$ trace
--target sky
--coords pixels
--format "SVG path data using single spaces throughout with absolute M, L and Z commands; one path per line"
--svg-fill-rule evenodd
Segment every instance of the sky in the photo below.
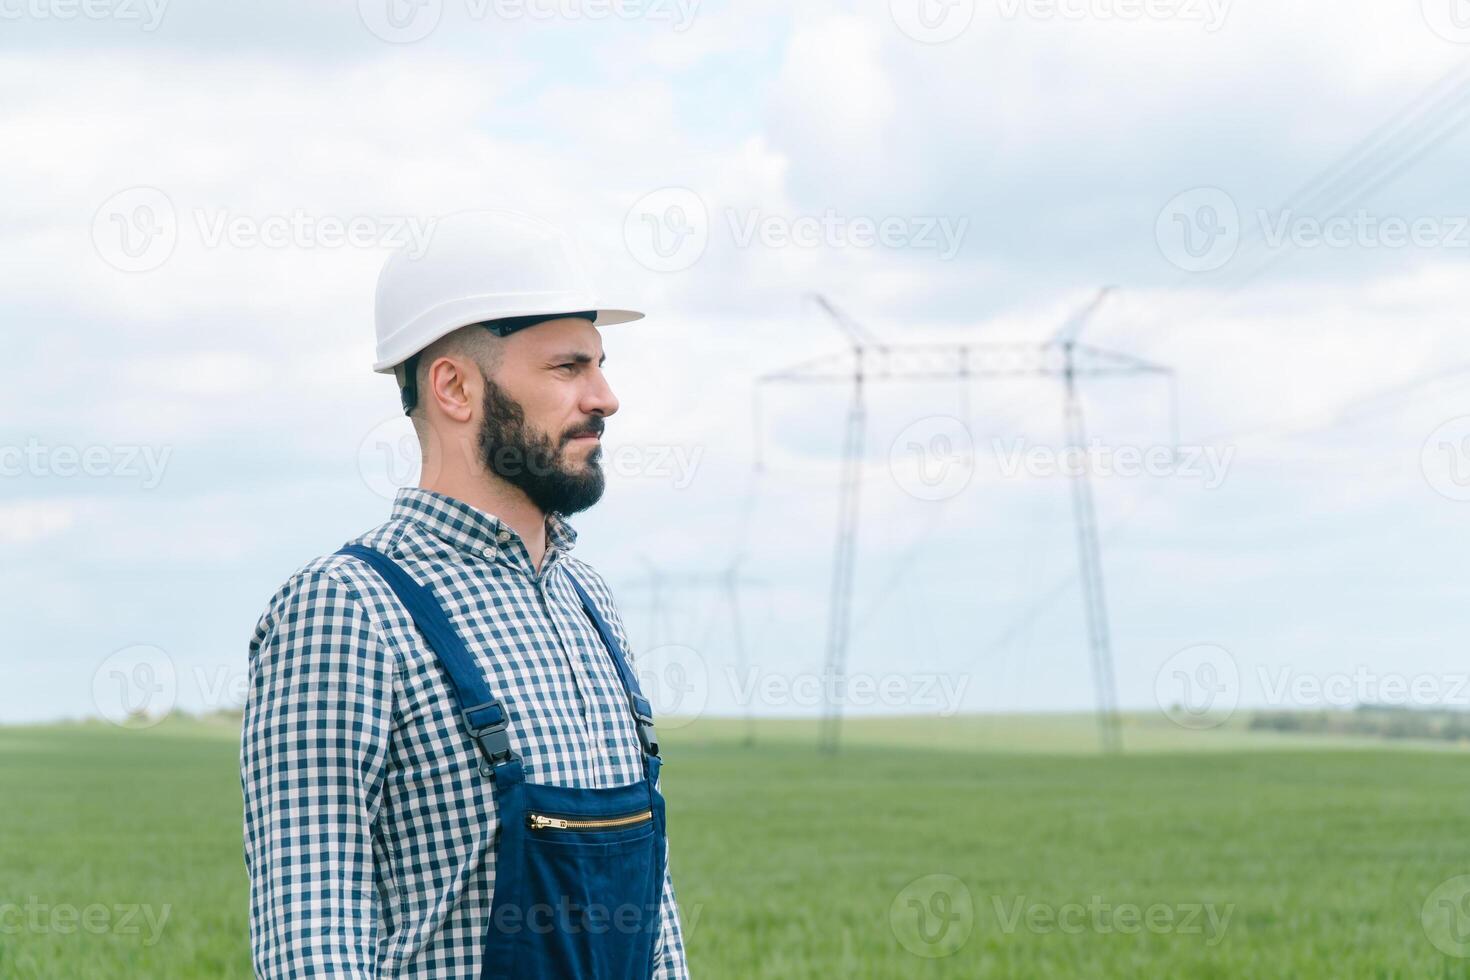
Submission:
M 757 379 L 818 356 L 846 357 L 847 338 L 811 297 L 820 293 L 899 359 L 905 345 L 1039 345 L 1109 285 L 1082 341 L 1173 372 L 1080 380 L 1119 703 L 1193 724 L 1251 707 L 1470 706 L 1462 571 L 1470 512 L 1469 186 L 1470 12 L 1462 0 L 983 0 L 721 4 L 687 0 L 367 0 L 239 4 L 178 0 L 0 0 L 0 320 L 14 357 L 0 396 L 0 585 L 6 598 L 0 722 L 234 706 L 245 688 L 247 641 L 268 599 L 295 569 L 386 519 L 395 487 L 414 480 L 414 448 L 390 380 L 372 373 L 374 277 L 392 248 L 420 245 L 438 217 L 469 208 L 515 208 L 562 226 L 612 304 L 648 311 L 645 320 L 604 330 L 608 376 L 623 405 L 605 431 L 606 497 L 575 518 L 577 549 L 613 586 L 655 705 L 668 715 L 820 712 L 848 380 L 793 385 Z M 1093 705 L 1060 380 L 1031 376 L 868 382 L 845 711 L 855 712 L 1086 711 Z M 739 622 L 708 579 L 740 558 Z

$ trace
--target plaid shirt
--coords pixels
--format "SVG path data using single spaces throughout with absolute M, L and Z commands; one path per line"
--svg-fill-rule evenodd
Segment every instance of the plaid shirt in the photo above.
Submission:
M 241 758 L 246 859 L 251 881 L 251 937 L 255 969 L 261 977 L 478 978 L 494 892 L 496 814 L 492 781 L 480 774 L 478 751 L 462 730 L 455 699 L 433 654 L 384 580 L 359 560 L 329 554 L 304 566 L 273 596 L 250 643 L 250 690 L 244 718 Z M 605 583 L 590 566 L 568 555 L 577 535 L 559 514 L 547 516 L 548 549 L 538 574 L 518 534 L 488 513 L 441 494 L 412 487 L 399 492 L 389 521 L 355 540 L 383 551 L 432 588 L 471 651 L 480 651 L 488 682 L 510 714 L 509 735 L 531 782 L 589 788 L 619 786 L 644 778 L 641 748 L 616 669 L 567 577 L 573 571 L 627 649 L 626 633 Z M 656 978 L 688 977 L 672 883 L 666 873 L 662 897 Z

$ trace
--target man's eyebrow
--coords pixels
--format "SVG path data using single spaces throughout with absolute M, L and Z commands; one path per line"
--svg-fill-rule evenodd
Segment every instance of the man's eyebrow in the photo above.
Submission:
M 573 351 L 553 356 L 553 359 L 559 363 L 569 361 L 582 365 L 591 364 L 593 359 L 590 353 L 583 351 Z M 597 362 L 600 367 L 606 360 L 606 355 L 604 352 Z

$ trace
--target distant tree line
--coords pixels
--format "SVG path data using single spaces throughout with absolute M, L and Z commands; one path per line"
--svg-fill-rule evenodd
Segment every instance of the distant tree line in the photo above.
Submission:
M 1350 710 L 1322 710 L 1314 711 L 1292 710 L 1260 711 L 1253 713 L 1249 723 L 1249 729 L 1308 734 L 1369 736 L 1393 739 L 1421 739 L 1470 742 L 1470 712 L 1461 710 L 1435 709 L 1390 705 L 1360 705 Z

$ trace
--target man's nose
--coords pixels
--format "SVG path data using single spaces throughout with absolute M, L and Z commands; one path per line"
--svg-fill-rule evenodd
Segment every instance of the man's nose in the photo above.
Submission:
M 598 414 L 605 417 L 615 414 L 619 407 L 619 402 L 608 383 L 605 375 L 600 370 L 593 373 L 591 384 L 583 400 L 582 409 L 588 414 Z

